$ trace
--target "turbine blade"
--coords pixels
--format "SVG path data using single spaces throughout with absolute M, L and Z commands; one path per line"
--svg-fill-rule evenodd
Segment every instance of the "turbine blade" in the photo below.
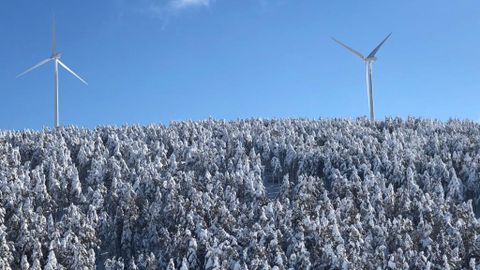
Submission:
M 376 53 L 377 53 L 380 48 L 386 41 L 391 35 L 393 33 L 390 33 L 371 53 L 367 56 L 367 58 L 374 57 Z
M 78 75 L 74 72 L 62 62 L 59 60 L 57 60 L 60 65 L 73 75 L 85 84 L 88 85 L 88 83 Z
M 336 39 L 332 37 L 333 40 L 351 52 L 356 55 L 363 60 L 366 58 L 359 52 L 350 47 Z
M 17 78 L 22 76 L 39 67 L 47 63 L 53 59 L 51 58 L 47 58 L 49 59 L 46 59 L 42 61 L 34 66 L 30 68 L 16 76 Z
M 56 51 L 56 31 L 55 16 L 53 16 L 52 27 L 52 55 L 55 55 Z

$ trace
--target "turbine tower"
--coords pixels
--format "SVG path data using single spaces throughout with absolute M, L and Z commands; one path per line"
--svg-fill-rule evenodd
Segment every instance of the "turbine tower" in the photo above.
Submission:
M 40 62 L 17 76 L 17 78 L 22 76 L 39 67 L 51 61 L 55 62 L 54 63 L 54 124 L 55 128 L 59 127 L 59 91 L 58 66 L 61 66 L 85 84 L 88 85 L 88 83 L 74 72 L 60 60 L 61 54 L 56 51 L 56 42 L 55 23 L 55 19 L 53 19 L 52 36 L 52 55 L 48 58 Z
M 334 38 L 331 38 L 336 42 L 360 58 L 365 62 L 366 68 L 366 72 L 367 92 L 369 101 L 370 117 L 371 121 L 375 120 L 374 106 L 373 93 L 372 70 L 372 66 L 376 59 L 375 55 L 390 36 L 391 32 L 370 54 L 366 57 L 357 51 Z

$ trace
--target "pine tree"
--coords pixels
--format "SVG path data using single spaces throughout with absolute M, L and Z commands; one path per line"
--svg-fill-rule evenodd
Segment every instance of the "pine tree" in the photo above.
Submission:
M 53 270 L 60 269 L 61 267 L 57 262 L 57 261 L 54 250 L 53 249 L 49 251 L 47 262 L 44 268 L 44 270 Z

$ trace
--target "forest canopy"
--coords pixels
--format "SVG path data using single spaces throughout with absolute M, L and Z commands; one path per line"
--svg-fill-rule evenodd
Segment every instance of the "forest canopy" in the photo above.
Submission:
M 480 225 L 476 217 L 480 214 L 480 125 L 471 121 L 451 120 L 447 122 L 413 118 L 390 118 L 375 123 L 362 118 L 353 120 L 337 119 L 306 120 L 302 119 L 268 120 L 256 119 L 229 121 L 214 120 L 175 122 L 167 125 L 82 128 L 70 127 L 38 131 L 0 131 L 0 269 L 232 269 L 236 270 L 251 269 L 474 269 L 480 262 Z

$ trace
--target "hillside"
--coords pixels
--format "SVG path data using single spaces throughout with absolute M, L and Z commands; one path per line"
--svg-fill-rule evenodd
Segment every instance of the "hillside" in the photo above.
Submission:
M 372 123 L 364 119 L 350 120 L 259 120 L 176 122 L 169 125 L 102 127 L 94 129 L 63 128 L 53 131 L 0 131 L 0 269 L 192 269 L 387 269 L 453 269 L 474 267 L 480 263 L 480 225 L 476 217 L 480 212 L 480 125 L 472 122 L 454 120 L 447 122 L 410 118 L 406 120 L 392 119 Z

